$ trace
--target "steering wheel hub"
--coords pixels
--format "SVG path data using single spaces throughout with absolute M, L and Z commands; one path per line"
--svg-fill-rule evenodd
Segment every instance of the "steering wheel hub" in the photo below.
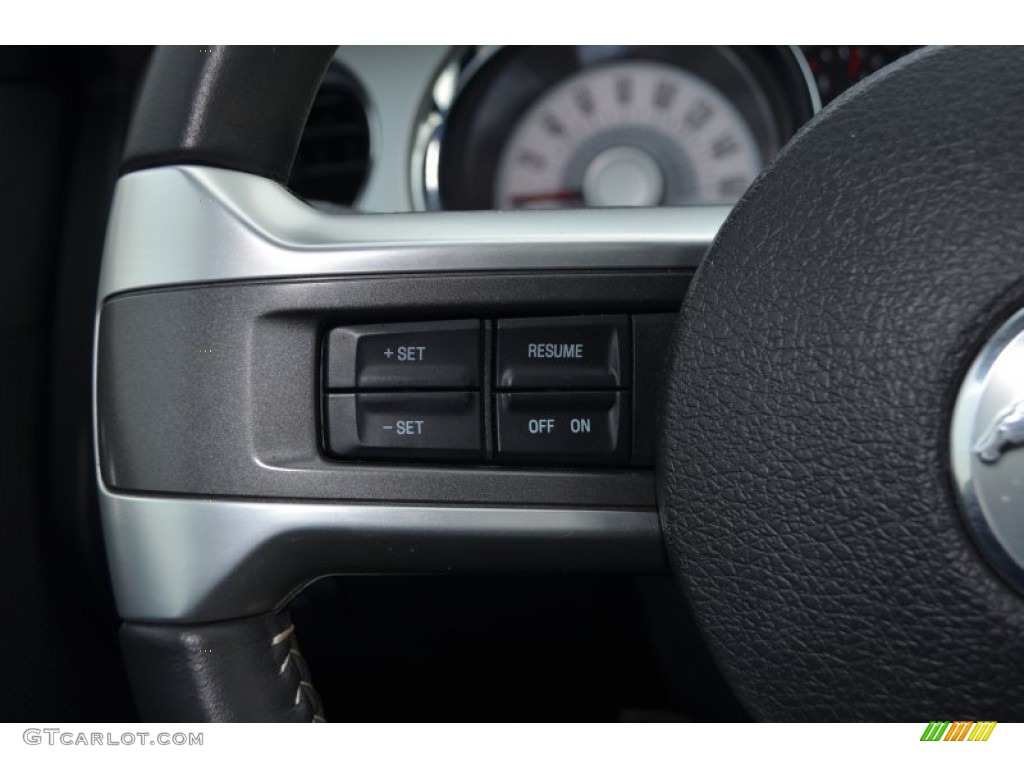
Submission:
M 684 306 L 665 405 L 659 482 L 664 526 L 674 564 L 726 676 L 756 716 L 771 719 L 1013 719 L 1024 715 L 1024 601 L 993 569 L 965 527 L 950 463 L 950 426 L 960 384 L 989 338 L 1024 302 L 1024 264 L 1021 260 L 1024 155 L 1019 151 L 1024 104 L 1024 58 L 1015 50 L 938 49 L 918 53 L 832 104 L 788 146 L 734 211 L 697 275 Z M 999 460 L 985 448 L 968 458 L 976 491 L 989 514 L 1021 477 L 1022 452 L 1009 453 L 1009 431 Z M 1021 397 L 1019 372 L 1011 388 L 994 383 L 971 411 L 963 440 L 954 427 L 954 460 Z M 1001 547 L 1021 539 L 1019 491 L 999 516 Z M 990 373 L 1016 367 L 999 356 Z

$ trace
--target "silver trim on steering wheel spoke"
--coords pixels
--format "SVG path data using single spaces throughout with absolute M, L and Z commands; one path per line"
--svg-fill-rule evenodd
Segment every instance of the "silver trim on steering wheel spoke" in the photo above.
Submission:
M 542 270 L 599 270 L 696 268 L 730 210 L 729 206 L 673 208 L 498 212 L 494 211 L 340 215 L 327 213 L 307 205 L 273 181 L 240 172 L 194 166 L 171 166 L 127 174 L 116 186 L 100 283 L 99 299 L 124 291 L 190 283 L 331 275 Z
M 664 566 L 657 511 L 523 508 L 277 503 L 130 496 L 103 491 L 101 497 L 105 535 L 119 613 L 124 619 L 184 622 L 212 621 L 276 610 L 305 585 L 328 574 L 377 573 L 444 573 L 455 570 L 563 572 L 579 559 L 600 560 L 605 571 L 655 571 Z
M 404 504 L 384 498 L 375 503 L 345 500 L 342 494 L 313 501 L 260 497 L 236 499 L 228 493 L 208 499 L 189 491 L 146 493 L 109 487 L 98 465 L 97 476 L 110 568 L 120 613 L 125 619 L 180 622 L 212 621 L 274 610 L 309 582 L 329 574 L 472 571 L 661 571 L 665 566 L 658 515 L 650 501 L 564 504 L 510 502 L 508 506 L 429 502 Z M 727 206 L 674 209 L 375 214 L 329 214 L 308 205 L 271 180 L 243 173 L 206 167 L 170 166 L 123 176 L 116 188 L 100 282 L 94 359 L 100 360 L 100 320 L 108 299 L 128 292 L 242 282 L 361 276 L 443 275 L 449 273 L 631 272 L 696 268 L 729 212 Z M 94 418 L 98 407 L 98 364 L 93 380 Z M 96 456 L 104 456 L 96 429 Z M 316 454 L 312 430 L 310 455 Z

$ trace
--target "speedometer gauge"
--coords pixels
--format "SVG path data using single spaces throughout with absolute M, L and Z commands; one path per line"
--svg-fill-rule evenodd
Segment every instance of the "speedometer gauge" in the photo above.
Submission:
M 727 204 L 736 202 L 778 150 L 819 106 L 816 89 L 801 51 L 796 47 L 654 46 L 609 46 L 460 48 L 436 78 L 413 142 L 411 191 L 415 208 L 452 210 Z
M 727 98 L 701 78 L 671 66 L 654 62 L 628 61 L 584 71 L 552 89 L 528 111 L 512 133 L 499 159 L 494 198 L 500 208 L 635 206 L 676 205 L 735 202 L 754 179 L 764 163 L 751 128 Z

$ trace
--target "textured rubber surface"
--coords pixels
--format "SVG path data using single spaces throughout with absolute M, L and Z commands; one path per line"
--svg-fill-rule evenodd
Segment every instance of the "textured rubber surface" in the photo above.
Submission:
M 252 173 L 286 183 L 309 111 L 335 46 L 162 46 L 154 52 L 138 102 L 125 148 L 122 173 L 152 167 L 175 164 L 207 165 Z
M 286 613 L 201 625 L 124 624 L 121 630 L 121 642 L 136 698 L 143 716 L 148 722 L 314 722 L 324 720 L 320 699 L 310 681 L 309 669 L 299 650 L 294 627 Z
M 952 404 L 964 372 L 987 335 L 1024 302 L 1024 151 L 1024 51 L 1004 48 L 926 51 L 905 60 L 838 100 L 795 139 L 735 211 L 694 281 L 682 313 L 666 406 L 658 489 L 672 558 L 722 669 L 755 716 L 768 719 L 919 720 L 932 718 L 1020 720 L 1024 712 L 1024 600 L 991 571 L 969 541 L 952 494 L 947 449 Z

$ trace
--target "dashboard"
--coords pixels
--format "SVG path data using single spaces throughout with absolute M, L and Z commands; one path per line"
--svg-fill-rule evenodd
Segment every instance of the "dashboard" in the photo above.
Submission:
M 341 47 L 312 111 L 298 156 L 291 186 L 314 203 L 372 212 L 724 205 L 735 203 L 778 151 L 816 112 L 858 82 L 914 49 L 910 46 L 411 46 Z

